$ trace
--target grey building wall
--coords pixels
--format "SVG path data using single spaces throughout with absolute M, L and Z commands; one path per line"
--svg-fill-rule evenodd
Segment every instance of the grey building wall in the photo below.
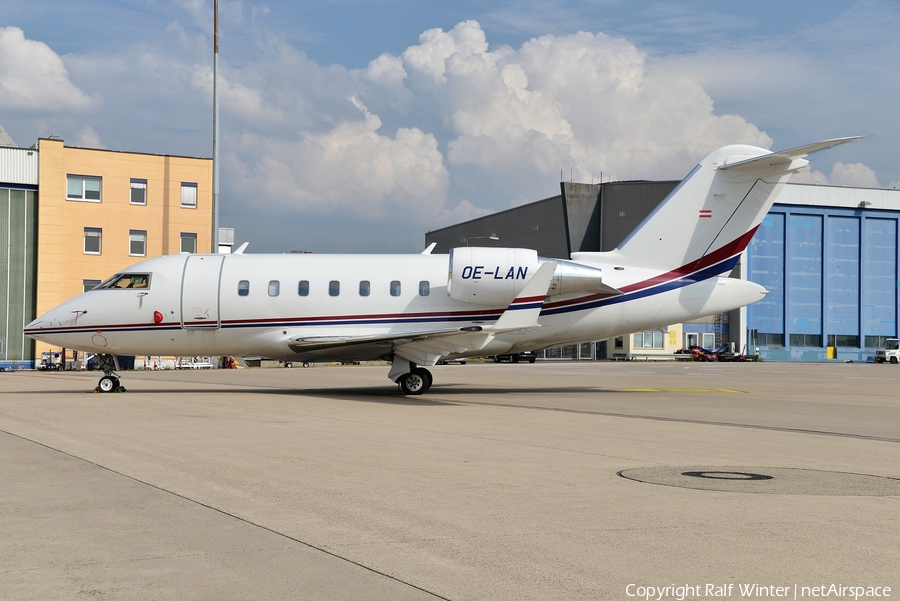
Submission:
M 680 181 L 639 181 L 613 182 L 602 184 L 601 197 L 601 212 L 598 250 L 605 252 L 615 249 L 660 203 L 680 182 Z
M 646 181 L 593 184 L 562 182 L 560 195 L 426 233 L 426 245 L 437 242 L 435 253 L 446 253 L 453 247 L 484 246 L 526 248 L 534 249 L 543 257 L 568 259 L 572 252 L 592 252 L 613 250 L 678 185 L 679 181 L 646 182 Z M 492 235 L 499 240 L 489 240 Z
M 566 219 L 562 196 L 556 196 L 539 201 L 437 230 L 426 233 L 426 245 L 436 242 L 435 254 L 446 253 L 452 248 L 469 246 L 478 247 L 530 248 L 536 250 L 540 256 L 556 258 L 569 258 L 569 252 Z M 489 240 L 490 236 L 498 237 L 498 240 Z

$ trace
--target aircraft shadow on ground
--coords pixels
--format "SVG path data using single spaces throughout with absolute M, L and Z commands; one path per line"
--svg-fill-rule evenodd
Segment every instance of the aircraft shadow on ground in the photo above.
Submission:
M 352 388 L 257 388 L 253 387 L 241 388 L 165 388 L 143 389 L 136 387 L 129 388 L 127 382 L 122 382 L 126 387 L 126 393 L 98 393 L 99 398 L 126 401 L 135 395 L 157 396 L 209 394 L 229 396 L 238 395 L 268 395 L 302 397 L 330 398 L 349 401 L 414 406 L 443 406 L 456 404 L 453 400 L 449 400 L 445 397 L 460 397 L 472 395 L 484 395 L 505 396 L 531 394 L 581 394 L 588 393 L 603 394 L 623 391 L 581 386 L 538 388 L 515 387 L 505 388 L 471 387 L 461 384 L 437 384 L 428 392 L 420 396 L 404 396 L 392 385 Z M 68 398 L 79 395 L 79 391 L 68 390 L 10 391 L 16 394 L 40 396 L 58 395 Z M 83 394 L 95 394 L 90 390 L 84 390 Z

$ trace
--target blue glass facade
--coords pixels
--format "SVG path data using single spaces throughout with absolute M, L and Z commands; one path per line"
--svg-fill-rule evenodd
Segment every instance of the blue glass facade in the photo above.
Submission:
M 837 346 L 838 359 L 868 360 L 885 337 L 897 337 L 898 291 L 898 223 L 900 212 L 823 207 L 775 205 L 763 221 L 747 250 L 747 278 L 771 291 L 765 299 L 747 308 L 748 341 L 751 348 L 759 348 L 761 357 L 770 360 L 826 360 L 826 346 Z

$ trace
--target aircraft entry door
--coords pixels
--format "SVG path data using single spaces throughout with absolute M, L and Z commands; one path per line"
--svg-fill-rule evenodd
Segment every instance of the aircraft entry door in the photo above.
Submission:
M 219 292 L 224 255 L 189 255 L 184 265 L 181 295 L 181 324 L 184 329 L 193 330 L 218 330 L 221 325 Z

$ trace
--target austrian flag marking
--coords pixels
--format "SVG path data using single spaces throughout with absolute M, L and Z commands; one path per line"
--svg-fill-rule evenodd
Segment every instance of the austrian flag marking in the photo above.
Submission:
M 708 209 L 700 209 L 699 212 L 699 218 L 711 218 L 712 216 L 712 210 Z

